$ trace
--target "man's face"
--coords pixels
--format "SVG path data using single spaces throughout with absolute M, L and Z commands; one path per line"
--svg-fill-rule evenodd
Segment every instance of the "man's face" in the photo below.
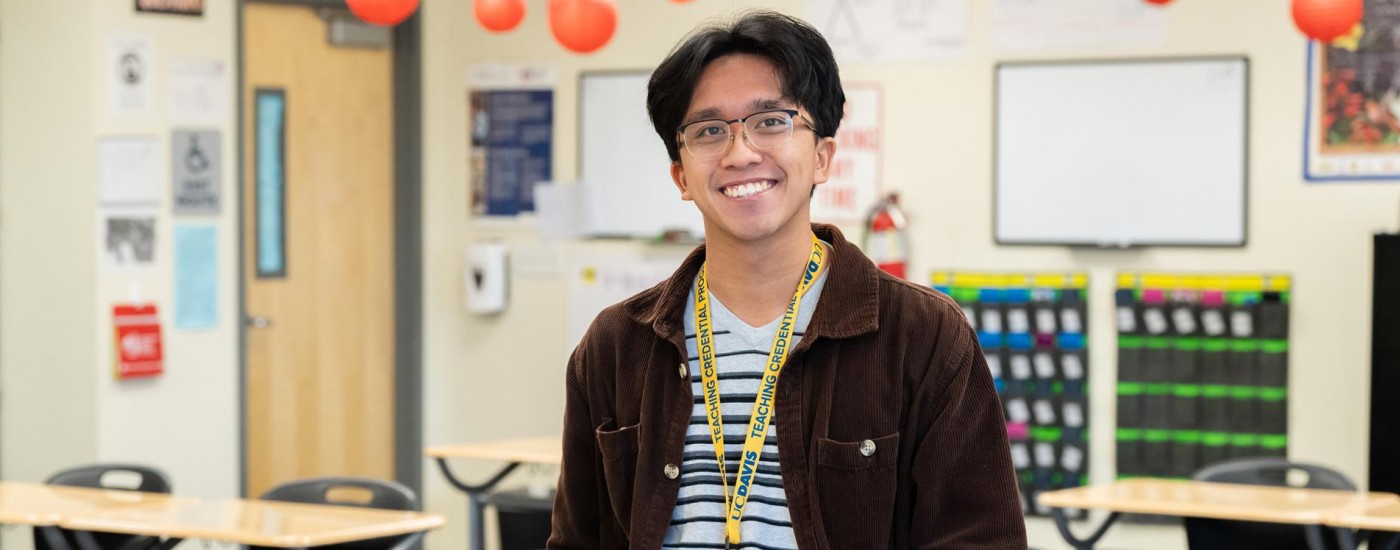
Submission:
M 694 201 L 704 216 L 707 240 L 726 239 L 741 243 L 760 243 L 772 237 L 791 235 L 793 231 L 809 232 L 809 197 L 814 186 L 827 181 L 830 162 L 835 146 L 832 138 L 817 139 L 814 133 L 802 120 L 812 120 L 807 112 L 782 97 L 780 80 L 773 64 L 765 58 L 747 54 L 732 54 L 711 61 L 699 79 L 683 124 L 703 119 L 734 120 L 774 108 L 798 110 L 802 115 L 793 119 L 792 137 L 785 145 L 772 149 L 756 149 L 743 137 L 744 127 L 737 122 L 728 127 L 734 138 L 727 151 L 720 157 L 697 158 L 682 144 L 680 162 L 672 164 L 671 174 L 684 200 Z

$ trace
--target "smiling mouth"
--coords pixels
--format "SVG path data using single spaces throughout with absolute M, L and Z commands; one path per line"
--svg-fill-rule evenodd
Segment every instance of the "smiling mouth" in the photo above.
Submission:
M 726 186 L 720 190 L 724 195 L 730 198 L 743 199 L 756 196 L 774 187 L 778 183 L 774 180 L 759 180 Z

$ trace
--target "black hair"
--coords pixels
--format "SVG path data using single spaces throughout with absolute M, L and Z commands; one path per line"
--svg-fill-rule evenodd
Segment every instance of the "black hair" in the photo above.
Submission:
M 713 61 L 729 54 L 751 54 L 765 58 L 774 64 L 780 80 L 783 98 L 792 101 L 812 114 L 815 133 L 821 137 L 834 137 L 843 115 L 845 99 L 837 65 L 830 47 L 819 31 L 797 18 L 772 11 L 759 10 L 741 13 L 732 21 L 707 24 L 694 30 L 673 49 L 654 71 L 648 84 L 647 108 L 655 130 L 665 145 L 673 163 L 680 158 L 676 132 L 690 106 L 694 90 L 704 70 Z

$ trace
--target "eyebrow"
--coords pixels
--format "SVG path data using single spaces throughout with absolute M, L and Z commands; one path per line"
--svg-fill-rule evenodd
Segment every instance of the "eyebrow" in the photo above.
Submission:
M 774 99 L 758 98 L 750 102 L 750 107 L 756 112 L 788 108 L 790 102 L 782 99 Z M 702 120 L 717 119 L 723 120 L 720 114 L 720 110 L 715 107 L 709 107 L 695 112 L 685 119 L 682 125 Z

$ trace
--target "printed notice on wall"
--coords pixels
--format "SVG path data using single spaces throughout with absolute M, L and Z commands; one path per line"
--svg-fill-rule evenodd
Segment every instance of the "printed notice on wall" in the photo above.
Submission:
M 169 74 L 167 78 L 169 116 L 172 124 L 192 124 L 219 125 L 228 121 L 232 102 L 227 66 L 224 61 L 216 59 L 191 59 L 174 59 L 169 65 Z
M 552 180 L 553 111 L 555 71 L 551 66 L 525 66 L 492 64 L 475 67 L 468 74 L 471 87 L 468 93 L 470 137 L 469 156 L 470 210 L 474 216 L 512 217 L 534 211 L 534 185 Z
M 152 42 L 149 37 L 137 36 L 111 36 L 108 42 L 108 50 L 103 68 L 107 89 L 109 113 L 113 116 L 143 116 L 149 114 L 152 97 L 151 89 L 152 69 Z
M 967 54 L 968 34 L 967 0 L 922 0 L 916 1 L 862 0 L 806 0 L 806 19 L 816 25 L 829 42 L 837 58 L 842 61 L 871 62 L 920 61 L 962 57 Z
M 1160 47 L 1167 38 L 1169 8 L 1138 0 L 991 0 L 989 4 L 992 45 L 996 51 L 1018 51 L 1044 49 L 1103 47 Z
M 828 181 L 817 186 L 811 204 L 811 216 L 814 221 L 833 223 L 849 223 L 863 221 L 868 210 L 879 198 L 882 188 L 881 174 L 882 152 L 882 106 L 881 89 L 873 84 L 844 84 L 846 96 L 845 114 L 836 136 L 837 146 Z

